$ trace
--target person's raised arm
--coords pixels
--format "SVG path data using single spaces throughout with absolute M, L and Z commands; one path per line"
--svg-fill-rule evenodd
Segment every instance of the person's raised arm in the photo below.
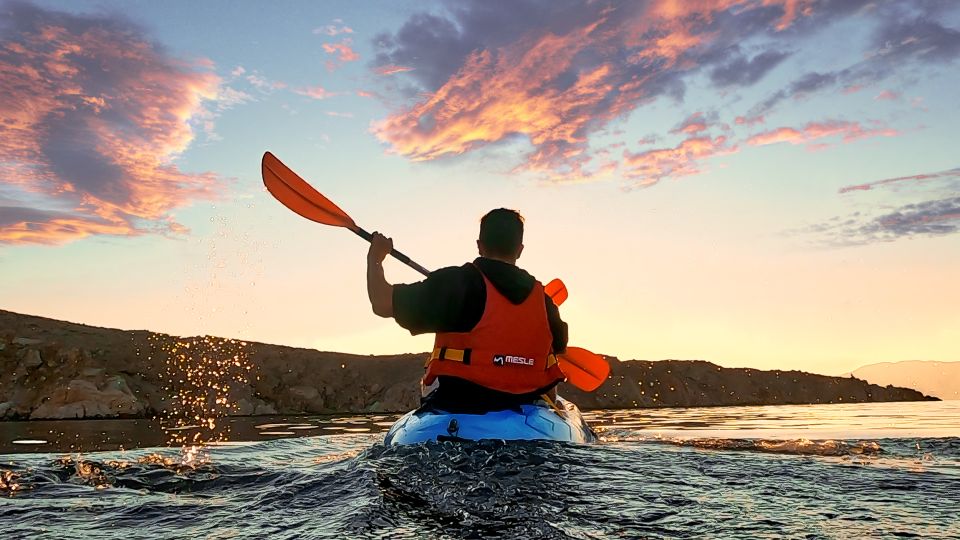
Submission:
M 372 233 L 371 242 L 367 257 L 367 289 L 373 312 L 378 316 L 388 318 L 393 316 L 393 286 L 385 280 L 383 261 L 393 248 L 392 240 L 377 232 Z

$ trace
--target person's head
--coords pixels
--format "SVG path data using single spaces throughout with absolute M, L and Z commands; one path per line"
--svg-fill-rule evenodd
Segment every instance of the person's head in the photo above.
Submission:
M 523 240 L 524 220 L 522 216 L 514 210 L 500 208 L 488 212 L 481 220 L 480 232 L 477 244 L 481 256 L 511 262 L 515 262 L 519 257 L 523 249 Z

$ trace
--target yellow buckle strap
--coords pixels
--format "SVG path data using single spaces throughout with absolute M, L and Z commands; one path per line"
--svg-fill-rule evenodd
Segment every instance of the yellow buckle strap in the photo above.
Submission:
M 469 351 L 467 350 L 456 349 L 444 347 L 437 347 L 433 349 L 427 363 L 434 360 L 448 360 L 460 362 L 467 364 L 469 363 Z
M 552 354 L 549 354 L 546 360 L 546 366 L 548 369 L 554 365 L 558 363 L 557 356 L 556 358 L 555 354 L 551 353 Z

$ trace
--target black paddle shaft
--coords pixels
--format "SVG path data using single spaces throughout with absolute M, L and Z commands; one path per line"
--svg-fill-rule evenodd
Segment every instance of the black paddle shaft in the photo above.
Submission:
M 430 271 L 410 259 L 409 257 L 395 249 L 391 249 L 390 255 L 419 272 L 425 276 L 429 276 Z M 363 229 L 358 226 L 354 232 L 361 237 L 369 242 L 372 242 L 372 234 Z

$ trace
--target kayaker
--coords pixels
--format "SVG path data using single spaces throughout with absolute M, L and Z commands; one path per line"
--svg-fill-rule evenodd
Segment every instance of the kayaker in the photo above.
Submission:
M 533 276 L 515 265 L 522 252 L 524 220 L 517 211 L 500 208 L 491 211 L 482 218 L 477 245 L 480 257 L 461 266 L 438 269 L 421 282 L 392 285 L 385 280 L 382 262 L 392 249 L 392 239 L 374 232 L 367 258 L 367 279 L 368 293 L 374 313 L 382 317 L 391 317 L 411 334 L 436 333 L 435 347 L 425 367 L 423 406 L 454 412 L 478 412 L 508 408 L 537 401 L 543 395 L 554 396 L 554 386 L 564 378 L 553 354 L 566 350 L 568 332 L 556 306 Z

